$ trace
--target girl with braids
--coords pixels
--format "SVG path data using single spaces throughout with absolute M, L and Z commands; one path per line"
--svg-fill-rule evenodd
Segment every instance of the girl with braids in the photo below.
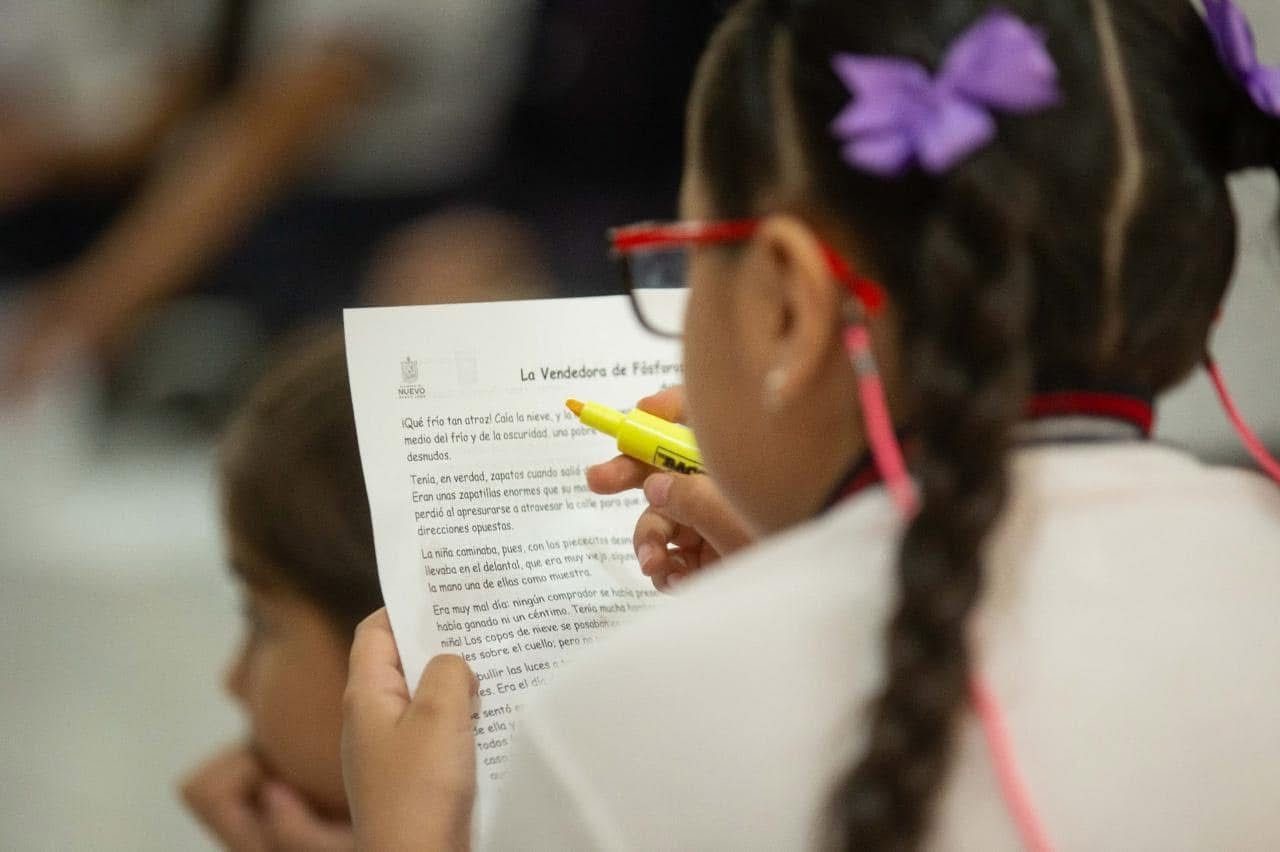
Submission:
M 1280 492 L 1251 471 L 1212 468 L 1149 440 L 1153 400 L 1201 364 L 1232 270 L 1237 230 L 1225 178 L 1239 169 L 1280 166 L 1280 72 L 1259 63 L 1244 17 L 1226 0 L 1207 0 L 1207 22 L 1187 0 L 930 0 L 744 0 L 721 27 L 704 57 L 690 107 L 682 224 L 615 232 L 641 319 L 655 330 L 684 333 L 689 416 L 714 476 L 709 479 L 655 474 L 621 458 L 593 469 L 589 481 L 600 492 L 642 485 L 651 505 L 636 525 L 637 556 L 659 587 L 684 580 L 670 605 L 577 660 L 526 710 L 490 842 L 494 848 L 779 849 L 1050 849 L 1280 849 L 1280 628 Z M 406 836 L 441 847 L 466 845 L 471 800 L 467 669 L 458 658 L 437 657 L 409 700 L 384 616 L 366 622 L 355 642 L 348 696 L 346 773 L 359 835 L 374 849 Z M 688 261 L 689 300 L 682 329 L 653 309 L 646 263 L 673 250 Z M 658 414 L 678 414 L 679 399 L 670 393 L 641 403 Z M 731 560 L 686 578 L 734 548 Z

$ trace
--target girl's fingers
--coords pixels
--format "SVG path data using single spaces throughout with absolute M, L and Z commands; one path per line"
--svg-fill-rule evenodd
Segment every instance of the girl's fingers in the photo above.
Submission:
M 666 578 L 672 574 L 691 574 L 700 568 L 697 551 L 684 551 L 672 550 L 667 552 L 659 558 L 651 561 L 643 568 L 643 573 L 651 579 L 656 587 L 660 589 L 664 588 Z
M 643 488 L 650 505 L 638 518 L 633 534 L 633 547 L 642 570 L 659 590 L 665 590 L 719 556 L 744 546 L 753 538 L 745 524 L 707 477 L 654 473 L 652 467 L 624 456 L 619 456 L 607 462 L 589 467 L 586 473 L 588 486 L 595 493 L 609 495 L 636 488 Z M 636 407 L 672 422 L 685 422 L 683 387 L 675 387 L 642 399 Z
M 653 468 L 629 457 L 619 455 L 610 461 L 588 467 L 586 471 L 587 485 L 592 492 L 603 495 L 610 495 L 641 487 L 646 477 L 653 473 Z
M 700 570 L 700 553 L 696 550 L 671 550 L 649 577 L 657 590 L 667 592 L 672 590 L 676 581 Z
M 364 619 L 356 629 L 350 654 L 347 688 L 344 697 L 347 719 L 358 727 L 367 716 L 375 720 L 397 721 L 409 705 L 410 698 L 386 609 L 383 608 Z
M 588 487 L 597 494 L 610 495 L 642 487 L 646 477 L 653 473 L 653 467 L 628 457 L 619 455 L 612 460 L 589 467 L 586 472 Z M 640 400 L 637 407 L 651 414 L 673 422 L 684 422 L 684 396 L 682 387 L 673 387 Z
M 473 703 L 478 687 L 476 679 L 468 665 L 461 656 L 450 654 L 441 654 L 432 658 L 425 666 L 411 704 L 411 712 L 415 718 L 422 719 L 444 730 L 460 730 L 471 736 L 471 719 Z
M 401 692 L 391 697 L 378 673 L 385 675 L 393 669 L 381 644 L 390 635 L 383 618 L 364 625 L 360 653 L 352 660 L 373 670 L 352 671 L 350 677 L 363 679 L 349 683 L 342 739 L 343 773 L 358 849 L 374 849 L 413 848 L 436 849 L 466 849 L 470 836 L 470 822 L 475 790 L 475 744 L 471 717 L 478 685 L 462 658 L 446 654 L 435 657 L 425 667 L 412 701 L 401 684 Z M 386 708 L 394 696 L 401 710 L 393 715 Z M 358 694 L 382 690 L 381 699 Z
M 648 508 L 638 517 L 633 534 L 633 548 L 641 568 L 646 575 L 651 576 L 657 565 L 667 556 L 668 544 L 673 544 L 678 532 L 677 524 L 656 509 Z
M 684 550 L 699 550 L 708 547 L 702 535 L 691 527 L 677 525 L 675 534 L 670 543 L 674 548 Z
M 647 509 L 638 523 L 635 538 L 637 557 L 640 562 L 642 573 L 649 577 L 657 590 L 668 590 L 670 576 L 684 576 L 699 570 L 716 557 L 696 531 L 674 524 L 655 509 Z
M 744 522 L 711 481 L 705 476 L 656 473 L 648 477 L 644 484 L 644 492 L 651 508 L 656 510 L 672 524 L 695 529 L 719 555 L 727 555 L 750 543 L 752 535 Z

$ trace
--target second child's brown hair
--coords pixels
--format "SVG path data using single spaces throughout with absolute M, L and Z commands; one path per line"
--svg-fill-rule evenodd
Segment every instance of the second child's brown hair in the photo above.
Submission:
M 382 605 L 376 566 L 371 520 L 360 460 L 342 334 L 338 330 L 310 333 L 285 347 L 232 422 L 222 442 L 220 463 L 225 521 L 239 558 L 233 568 L 250 584 L 282 586 L 312 601 L 331 617 L 335 626 L 350 635 L 359 621 Z

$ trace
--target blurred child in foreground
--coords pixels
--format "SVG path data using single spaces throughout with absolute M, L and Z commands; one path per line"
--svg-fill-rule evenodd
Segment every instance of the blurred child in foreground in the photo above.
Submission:
M 223 438 L 219 473 L 227 550 L 244 606 L 244 637 L 225 675 L 225 688 L 246 715 L 246 739 L 219 752 L 185 779 L 181 790 L 187 806 L 226 849 L 343 849 L 352 847 L 339 756 L 341 709 L 348 651 L 356 622 L 381 605 L 370 516 L 361 468 L 341 334 L 314 334 L 290 346 L 254 390 Z
M 181 786 L 187 806 L 226 848 L 234 850 L 285 849 L 327 850 L 353 848 L 339 753 L 342 696 L 347 676 L 347 656 L 357 623 L 382 605 L 369 509 L 360 459 L 342 335 L 336 327 L 308 332 L 287 343 L 231 423 L 223 438 L 219 472 L 227 553 L 244 601 L 245 637 L 226 674 L 226 689 L 245 712 L 250 728 L 245 742 L 229 746 L 196 769 Z M 402 236 L 405 244 L 376 259 L 363 287 L 379 304 L 450 303 L 545 297 L 552 290 L 543 260 L 515 222 L 496 214 L 472 211 L 423 224 Z

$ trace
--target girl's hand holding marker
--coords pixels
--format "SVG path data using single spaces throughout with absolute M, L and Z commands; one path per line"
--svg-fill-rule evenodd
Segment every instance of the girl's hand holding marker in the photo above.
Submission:
M 624 454 L 587 469 L 587 483 L 594 493 L 609 495 L 632 489 L 642 488 L 649 505 L 636 522 L 633 543 L 642 570 L 658 590 L 669 590 L 682 579 L 750 543 L 753 536 L 746 523 L 732 507 L 708 476 L 658 471 L 653 464 Z M 683 388 L 668 389 L 639 401 L 636 409 L 671 423 L 681 423 L 684 419 L 684 401 Z

